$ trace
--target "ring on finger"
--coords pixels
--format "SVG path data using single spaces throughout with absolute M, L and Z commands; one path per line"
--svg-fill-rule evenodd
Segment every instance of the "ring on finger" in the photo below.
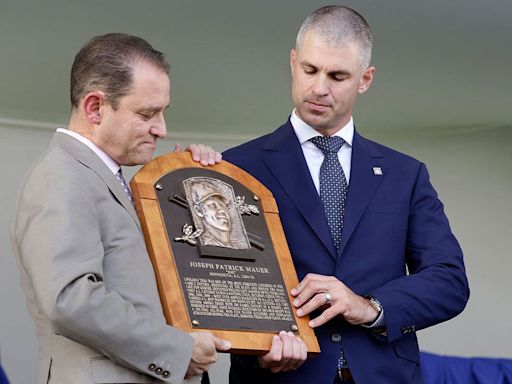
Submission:
M 325 292 L 325 300 L 327 305 L 330 305 L 332 301 L 332 296 L 329 294 L 331 293 Z

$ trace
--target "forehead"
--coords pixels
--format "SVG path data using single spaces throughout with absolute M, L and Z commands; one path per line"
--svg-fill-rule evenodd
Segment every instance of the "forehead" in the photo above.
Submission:
M 327 39 L 313 32 L 310 32 L 305 35 L 301 46 L 297 48 L 297 63 L 300 65 L 312 65 L 319 68 L 325 68 L 330 71 L 345 70 L 359 63 L 360 49 L 357 43 L 353 42 L 349 42 L 341 44 L 331 42 Z
M 123 99 L 127 101 L 141 100 L 143 99 L 158 106 L 165 107 L 169 104 L 170 82 L 169 76 L 165 71 L 150 63 L 138 60 L 133 66 L 132 84 L 128 93 Z
M 203 202 L 204 205 L 207 205 L 212 203 L 216 203 L 225 204 L 226 202 L 224 197 L 216 194 L 214 195 L 208 196 Z

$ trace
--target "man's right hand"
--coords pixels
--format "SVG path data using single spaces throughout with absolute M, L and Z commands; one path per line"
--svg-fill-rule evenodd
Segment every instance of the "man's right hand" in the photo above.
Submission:
M 231 344 L 229 341 L 218 338 L 207 332 L 191 332 L 190 334 L 194 341 L 192 356 L 185 378 L 187 379 L 195 376 L 199 376 L 209 369 L 210 365 L 216 362 L 218 357 L 217 351 L 227 351 L 231 348 Z

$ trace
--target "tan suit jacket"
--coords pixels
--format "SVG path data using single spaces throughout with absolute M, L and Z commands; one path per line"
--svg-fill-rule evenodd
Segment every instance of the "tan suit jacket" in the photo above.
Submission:
M 56 133 L 50 147 L 39 162 L 31 169 L 23 182 L 11 234 L 21 276 L 21 283 L 26 295 L 28 309 L 35 322 L 40 346 L 40 365 L 38 382 L 56 384 L 182 382 L 191 358 L 193 342 L 188 334 L 166 325 L 157 291 L 154 274 L 134 208 L 114 175 L 95 153 L 79 141 L 63 133 Z

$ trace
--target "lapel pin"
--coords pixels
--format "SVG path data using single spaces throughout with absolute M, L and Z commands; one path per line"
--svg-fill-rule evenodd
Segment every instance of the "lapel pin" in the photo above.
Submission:
M 378 175 L 379 176 L 383 175 L 383 173 L 381 167 L 373 167 L 373 171 L 374 175 Z

